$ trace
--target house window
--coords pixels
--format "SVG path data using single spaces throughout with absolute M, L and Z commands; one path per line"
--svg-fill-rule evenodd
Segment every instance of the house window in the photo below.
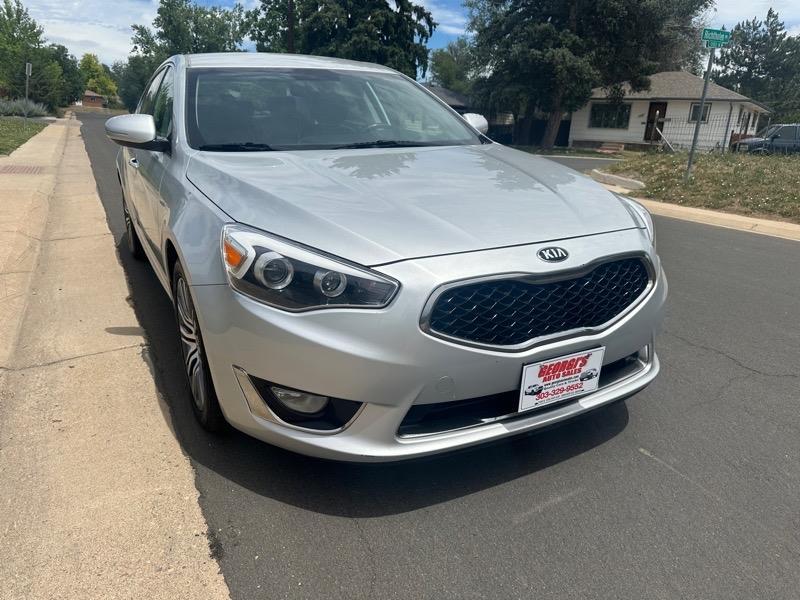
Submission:
M 631 110 L 631 104 L 599 103 L 592 103 L 590 111 L 589 127 L 594 128 L 623 129 L 627 129 L 629 125 Z
M 700 112 L 700 103 L 692 103 L 691 106 L 689 118 L 689 123 L 696 123 Z M 702 122 L 707 123 L 708 121 L 711 105 L 710 103 L 704 103 L 703 109 Z

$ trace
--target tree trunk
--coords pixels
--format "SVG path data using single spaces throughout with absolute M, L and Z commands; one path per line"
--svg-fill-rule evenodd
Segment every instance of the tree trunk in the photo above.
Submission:
M 562 118 L 563 112 L 562 110 L 555 110 L 549 113 L 542 141 L 542 147 L 545 149 L 550 149 L 554 146 L 559 130 Z

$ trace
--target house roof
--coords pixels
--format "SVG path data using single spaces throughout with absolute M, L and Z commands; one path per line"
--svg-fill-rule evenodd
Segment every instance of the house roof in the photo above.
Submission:
M 84 93 L 84 97 L 98 97 L 102 98 L 103 96 L 95 92 L 90 90 L 86 90 Z
M 624 83 L 625 97 L 629 99 L 668 100 L 700 100 L 705 79 L 684 71 L 667 71 L 654 74 L 649 77 L 651 84 L 650 89 L 633 93 L 628 85 Z M 741 94 L 710 81 L 708 86 L 707 99 L 711 100 L 753 103 L 763 109 L 768 110 L 765 106 Z M 606 92 L 601 86 L 592 90 L 592 99 L 606 98 Z
M 449 89 L 439 86 L 433 85 L 429 83 L 423 83 L 422 85 L 432 92 L 448 105 L 452 107 L 454 106 L 467 107 L 469 106 L 469 99 L 464 95 Z

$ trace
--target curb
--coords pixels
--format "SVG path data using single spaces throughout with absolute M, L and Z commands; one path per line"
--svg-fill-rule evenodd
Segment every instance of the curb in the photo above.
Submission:
M 652 214 L 660 216 L 753 233 L 770 236 L 793 241 L 800 241 L 800 224 L 777 221 L 699 208 L 690 207 L 631 196 L 635 200 L 645 206 Z M 618 193 L 626 194 L 628 190 L 618 186 L 605 184 L 604 186 L 611 191 Z
M 629 178 L 604 172 L 594 168 L 590 173 L 591 177 L 597 181 L 604 184 L 620 187 L 629 190 L 637 190 L 644 189 L 645 185 L 643 182 Z

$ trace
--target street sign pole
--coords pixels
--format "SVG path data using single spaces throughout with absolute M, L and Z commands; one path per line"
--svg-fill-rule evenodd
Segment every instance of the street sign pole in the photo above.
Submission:
M 708 64 L 704 79 L 702 94 L 698 113 L 697 117 L 684 180 L 687 181 L 691 178 L 695 152 L 698 141 L 700 129 L 703 119 L 704 109 L 706 102 L 709 81 L 715 55 L 716 48 L 722 48 L 726 46 L 730 40 L 731 32 L 724 30 L 719 30 L 704 28 L 701 38 L 706 48 L 710 49 Z M 691 116 L 691 103 L 690 105 L 690 118 Z
M 707 94 L 709 80 L 715 54 L 715 47 L 710 48 L 708 66 L 705 75 L 703 89 L 698 113 L 695 126 L 692 143 L 689 154 L 687 169 L 684 178 L 685 182 L 689 180 L 691 176 L 695 153 L 702 121 Z

